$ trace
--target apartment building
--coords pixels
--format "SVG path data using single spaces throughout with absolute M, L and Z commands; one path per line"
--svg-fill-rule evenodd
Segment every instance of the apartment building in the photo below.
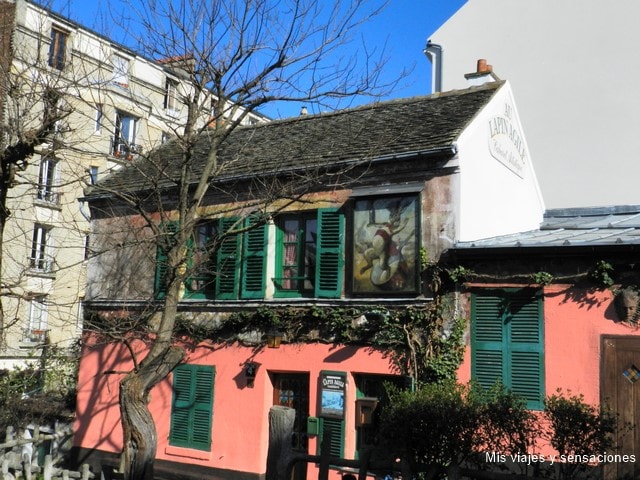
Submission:
M 179 133 L 187 114 L 182 98 L 190 92 L 186 72 L 189 59 L 152 60 L 29 0 L 0 1 L 3 49 L 0 63 L 3 148 L 42 125 L 46 102 L 55 99 L 59 119 L 49 140 L 37 147 L 36 153 L 15 168 L 15 178 L 8 189 L 7 206 L 11 213 L 5 226 L 1 276 L 4 318 L 2 347 L 0 351 L 0 368 L 10 368 L 37 357 L 44 343 L 66 347 L 74 344 L 82 330 L 86 262 L 92 253 L 89 237 L 89 211 L 80 199 L 84 188 Z M 202 101 L 200 126 L 212 121 L 211 97 Z M 245 117 L 248 124 L 264 121 L 264 117 L 254 114 Z

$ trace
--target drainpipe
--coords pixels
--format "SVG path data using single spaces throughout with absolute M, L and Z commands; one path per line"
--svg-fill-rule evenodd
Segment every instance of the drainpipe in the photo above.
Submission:
M 443 52 L 443 48 L 441 45 L 432 43 L 431 40 L 428 40 L 425 48 L 423 51 L 432 65 L 432 89 L 434 93 L 442 91 L 442 74 Z

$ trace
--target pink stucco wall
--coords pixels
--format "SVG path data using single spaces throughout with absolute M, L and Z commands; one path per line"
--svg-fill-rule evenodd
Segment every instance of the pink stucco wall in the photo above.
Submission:
M 310 416 L 317 415 L 317 382 L 321 370 L 347 371 L 345 455 L 352 459 L 355 451 L 354 409 L 356 394 L 353 373 L 397 373 L 389 360 L 380 352 L 352 346 L 315 344 L 297 345 L 283 345 L 278 349 L 264 349 L 255 354 L 251 348 L 239 346 L 223 347 L 202 346 L 188 353 L 187 363 L 216 365 L 212 434 L 212 450 L 207 452 L 168 446 L 170 414 L 172 395 L 170 378 L 152 390 L 151 409 L 157 426 L 159 442 L 157 458 L 166 460 L 240 471 L 263 473 L 266 469 L 268 438 L 268 412 L 273 403 L 273 388 L 269 372 L 309 373 L 310 383 Z M 130 368 L 129 356 L 124 348 L 115 346 L 96 346 L 85 348 L 81 363 L 79 383 L 75 446 L 119 453 L 122 443 L 122 433 L 119 421 L 118 396 L 118 384 L 123 372 Z M 243 366 L 246 361 L 258 362 L 260 366 L 253 387 L 247 387 Z M 309 452 L 315 454 L 316 440 L 310 439 Z

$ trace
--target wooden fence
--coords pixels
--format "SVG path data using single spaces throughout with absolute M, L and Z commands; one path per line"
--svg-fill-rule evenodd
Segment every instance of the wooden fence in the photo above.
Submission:
M 27 480 L 33 479 L 54 480 L 80 479 L 85 480 L 93 479 L 94 475 L 90 472 L 88 464 L 83 465 L 81 471 L 71 471 L 57 466 L 63 459 L 60 446 L 70 434 L 69 429 L 56 428 L 53 433 L 41 433 L 39 427 L 34 427 L 33 432 L 29 429 L 22 429 L 18 432 L 12 427 L 7 427 L 5 442 L 0 444 L 0 480 L 12 480 L 20 478 Z

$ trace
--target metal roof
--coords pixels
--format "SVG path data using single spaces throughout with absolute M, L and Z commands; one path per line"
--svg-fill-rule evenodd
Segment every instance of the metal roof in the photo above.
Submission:
M 640 205 L 624 205 L 622 206 L 552 209 L 545 212 L 544 219 L 539 229 L 515 234 L 466 242 L 458 242 L 454 249 L 474 249 L 547 247 L 598 246 L 613 245 L 617 246 L 630 245 L 640 245 Z

